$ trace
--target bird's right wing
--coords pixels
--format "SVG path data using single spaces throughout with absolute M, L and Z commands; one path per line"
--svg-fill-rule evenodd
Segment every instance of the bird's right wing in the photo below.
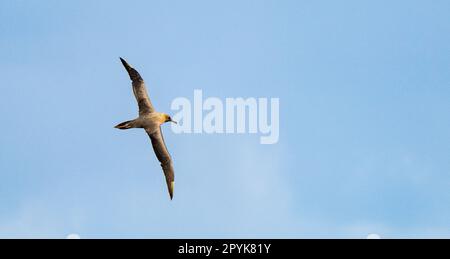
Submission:
M 146 130 L 151 140 L 154 151 L 160 163 L 162 168 L 165 175 L 167 185 L 169 193 L 171 199 L 173 198 L 174 186 L 174 171 L 171 157 L 169 153 L 165 144 L 163 136 L 160 128 L 152 133 Z
M 132 81 L 132 85 L 133 91 L 137 101 L 139 108 L 139 115 L 142 115 L 150 113 L 154 111 L 154 110 L 153 106 L 148 96 L 144 81 L 138 72 L 125 61 L 124 59 L 120 58 L 121 61 L 123 65 L 127 71 Z

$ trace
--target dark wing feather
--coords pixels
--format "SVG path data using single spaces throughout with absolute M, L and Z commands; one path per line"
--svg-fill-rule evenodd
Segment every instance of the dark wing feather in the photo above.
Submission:
M 169 193 L 171 199 L 173 198 L 174 184 L 174 171 L 171 157 L 166 147 L 162 133 L 161 128 L 152 133 L 146 130 L 151 140 L 154 151 L 160 163 L 162 168 L 165 175 L 167 185 Z
M 142 115 L 150 113 L 154 111 L 153 105 L 152 104 L 148 96 L 148 95 L 144 81 L 138 72 L 125 61 L 124 59 L 120 58 L 121 61 L 123 65 L 127 71 L 132 81 L 132 85 L 133 91 L 137 101 L 139 108 L 139 115 Z

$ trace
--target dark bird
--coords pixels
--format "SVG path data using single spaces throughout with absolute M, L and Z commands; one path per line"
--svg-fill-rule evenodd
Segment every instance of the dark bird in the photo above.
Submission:
M 132 88 L 138 104 L 139 110 L 139 115 L 136 119 L 123 122 L 114 127 L 123 130 L 133 128 L 143 128 L 149 136 L 155 153 L 160 163 L 164 173 L 170 197 L 172 200 L 174 189 L 174 172 L 172 160 L 165 144 L 160 125 L 166 122 L 171 122 L 176 123 L 169 115 L 155 111 L 155 110 L 149 98 L 144 81 L 138 72 L 125 61 L 124 59 L 120 58 L 121 61 L 128 73 L 132 82 Z

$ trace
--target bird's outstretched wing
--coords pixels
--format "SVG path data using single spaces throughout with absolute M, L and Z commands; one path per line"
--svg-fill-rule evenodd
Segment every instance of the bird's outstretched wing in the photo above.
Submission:
M 139 115 L 142 115 L 150 113 L 154 111 L 154 110 L 153 106 L 148 96 L 144 81 L 138 72 L 125 61 L 124 59 L 120 58 L 121 61 L 123 65 L 127 71 L 132 81 L 132 85 L 133 91 L 137 101 L 139 108 Z
M 169 193 L 171 199 L 173 198 L 174 186 L 174 171 L 171 157 L 166 147 L 162 133 L 161 128 L 152 133 L 150 131 L 146 130 L 151 140 L 154 151 L 159 161 L 164 172 Z

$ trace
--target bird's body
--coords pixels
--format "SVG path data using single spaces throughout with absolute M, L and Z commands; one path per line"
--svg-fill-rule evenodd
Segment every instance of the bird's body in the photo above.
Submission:
M 148 132 L 154 133 L 157 129 L 158 130 L 161 125 L 166 122 L 166 114 L 157 112 L 152 112 L 150 113 L 141 115 L 137 118 L 133 120 L 122 123 L 116 126 L 116 128 L 121 129 L 140 128 L 144 128 Z
M 142 128 L 145 128 L 147 132 L 149 132 L 153 133 L 158 130 L 161 125 L 167 121 L 167 119 L 166 114 L 157 112 L 152 112 L 154 113 L 147 114 L 138 118 L 138 124 L 142 126 Z
M 171 199 L 173 198 L 174 184 L 174 171 L 171 157 L 164 142 L 161 130 L 161 125 L 166 122 L 174 122 L 169 115 L 155 111 L 155 110 L 148 96 L 144 82 L 144 81 L 137 71 L 133 68 L 124 60 L 119 58 L 129 74 L 132 84 L 133 92 L 136 98 L 139 108 L 139 117 L 133 120 L 122 122 L 114 127 L 122 130 L 134 128 L 144 128 L 151 140 L 152 146 L 164 172 L 169 193 Z

